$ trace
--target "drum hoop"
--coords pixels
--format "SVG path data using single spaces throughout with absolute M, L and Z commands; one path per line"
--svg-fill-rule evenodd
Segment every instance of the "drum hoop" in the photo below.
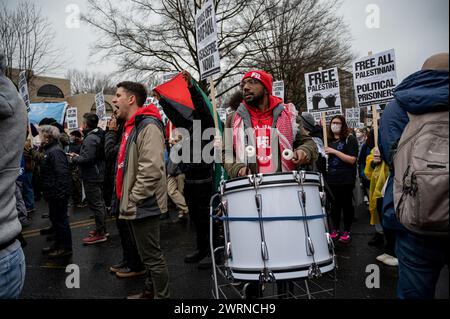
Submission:
M 266 188 L 270 188 L 278 186 L 282 187 L 293 186 L 298 186 L 298 183 L 294 181 L 288 181 L 284 182 L 276 181 L 272 181 L 270 182 L 264 182 L 258 187 L 259 189 Z M 224 195 L 225 195 L 236 192 L 238 190 L 252 190 L 255 188 L 251 185 L 238 185 L 240 186 L 226 187 L 225 188 Z M 313 180 L 309 179 L 309 181 L 307 178 L 303 184 L 305 186 L 315 186 L 320 187 L 320 181 Z
M 298 266 L 293 266 L 285 268 L 271 267 L 270 266 L 270 270 L 276 273 L 285 273 L 301 271 L 307 271 L 312 264 L 313 263 L 308 263 L 310 264 L 305 264 Z M 229 267 L 230 270 L 236 273 L 245 274 L 259 274 L 261 271 L 261 269 L 257 269 L 237 268 Z M 319 267 L 325 267 L 333 264 L 334 260 L 332 258 L 316 263 Z
M 288 172 L 280 172 L 276 173 L 262 174 L 264 178 L 265 177 L 282 176 L 292 176 L 294 171 L 290 171 Z M 304 171 L 305 175 L 314 175 L 319 177 L 320 175 L 320 173 L 312 171 Z M 248 179 L 248 176 L 244 176 L 242 177 L 238 177 L 228 181 L 227 182 L 235 181 L 244 180 Z
M 294 179 L 296 171 L 292 171 L 288 172 L 282 172 L 266 174 L 260 174 L 263 179 L 262 183 L 259 186 L 275 184 L 283 184 L 294 183 L 298 184 L 298 181 Z M 238 182 L 249 181 L 249 176 L 242 176 L 244 177 L 239 177 L 223 182 L 223 193 L 230 189 L 250 187 L 255 187 L 251 184 L 246 184 L 242 185 Z M 299 171 L 304 173 L 305 178 L 303 182 L 306 183 L 310 182 L 311 183 L 317 183 L 320 187 L 321 183 L 320 178 L 321 174 L 317 172 L 309 171 Z M 286 176 L 293 177 L 293 180 L 284 180 L 266 181 L 272 177 L 276 177 L 278 176 Z M 231 184 L 235 184 L 237 183 L 241 185 L 235 186 L 228 186 Z M 311 175 L 316 176 L 317 178 L 311 178 Z
M 212 218 L 222 220 L 231 221 L 229 222 L 240 221 L 252 222 L 267 221 L 305 221 L 309 220 L 322 219 L 327 217 L 326 215 L 321 213 L 321 214 L 305 216 L 279 216 L 261 217 L 263 218 L 251 216 L 247 217 L 235 217 L 221 216 L 223 217 L 216 216 L 212 216 Z

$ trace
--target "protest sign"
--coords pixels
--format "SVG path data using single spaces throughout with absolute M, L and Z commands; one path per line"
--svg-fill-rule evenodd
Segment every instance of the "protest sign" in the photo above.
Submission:
M 360 123 L 360 108 L 350 108 L 345 110 L 346 112 L 346 121 L 349 128 L 358 128 Z
M 393 98 L 393 90 L 397 84 L 397 80 L 395 58 L 395 53 L 393 49 L 376 54 L 367 56 L 359 59 L 353 62 L 353 71 L 355 94 L 359 107 L 365 107 L 390 102 Z
M 316 123 L 321 123 L 322 119 L 322 118 L 321 114 L 323 114 L 325 116 L 325 120 L 327 124 L 328 125 L 331 120 L 331 118 L 337 115 L 342 115 L 342 113 L 340 109 L 335 110 L 321 112 L 307 112 L 312 114 L 314 118 Z
M 70 130 L 74 130 L 78 129 L 78 123 L 77 112 L 77 108 L 75 107 L 69 107 L 71 108 L 67 108 L 66 117 L 67 128 Z
M 320 121 L 320 112 L 326 112 L 326 117 L 330 117 L 331 114 L 341 114 L 341 103 L 338 72 L 337 68 L 333 68 L 324 70 L 320 69 L 318 71 L 305 74 L 305 82 L 308 112 L 313 114 L 316 120 Z
M 204 80 L 213 75 L 220 72 L 220 58 L 217 37 L 217 28 L 215 11 L 214 6 L 214 2 L 211 0 L 207 0 L 202 6 L 195 16 L 196 31 L 197 49 L 200 70 L 201 80 Z
M 284 94 L 285 89 L 284 85 L 284 81 L 277 81 L 273 82 L 273 95 L 278 97 L 282 99 L 284 102 L 284 98 L 285 92 Z
M 30 100 L 28 90 L 26 74 L 26 71 L 22 71 L 19 75 L 19 90 L 23 100 L 26 106 L 28 114 L 30 111 Z
M 104 91 L 100 92 L 95 95 L 96 113 L 100 120 L 104 119 L 104 118 L 106 115 L 105 103 L 104 98 L 103 92 Z

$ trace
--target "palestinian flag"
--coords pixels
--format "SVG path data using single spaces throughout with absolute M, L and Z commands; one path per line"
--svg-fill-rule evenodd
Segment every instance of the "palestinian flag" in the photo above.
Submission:
M 165 83 L 153 89 L 161 96 L 160 103 L 164 108 L 164 111 L 166 115 L 175 127 L 182 127 L 187 128 L 192 126 L 194 106 L 192 101 L 190 92 L 181 72 L 177 76 Z M 214 170 L 214 189 L 216 192 L 219 188 L 221 180 L 227 180 L 228 177 L 221 163 L 215 163 Z M 202 96 L 209 110 L 212 117 L 213 117 L 213 106 L 207 95 L 202 91 L 195 81 L 193 81 L 194 87 Z M 223 126 L 220 120 L 218 122 L 220 135 L 223 137 Z M 218 113 L 216 118 L 220 119 Z

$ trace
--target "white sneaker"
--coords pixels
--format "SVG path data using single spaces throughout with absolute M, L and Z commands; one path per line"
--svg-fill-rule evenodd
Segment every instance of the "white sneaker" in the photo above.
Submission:
M 383 253 L 383 254 L 376 257 L 376 260 L 381 261 L 379 262 L 384 262 L 384 260 L 389 258 L 393 258 L 394 257 L 385 253 Z
M 394 257 L 390 256 L 392 257 L 387 258 L 384 260 L 382 262 L 387 265 L 392 266 L 398 266 L 398 259 Z

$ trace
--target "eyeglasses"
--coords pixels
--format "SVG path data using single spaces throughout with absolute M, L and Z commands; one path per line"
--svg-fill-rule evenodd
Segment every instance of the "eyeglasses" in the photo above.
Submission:
M 244 80 L 240 83 L 240 87 L 242 91 L 243 89 L 244 88 L 246 84 L 255 85 L 260 82 L 259 81 L 259 80 L 252 78 L 248 78 Z

